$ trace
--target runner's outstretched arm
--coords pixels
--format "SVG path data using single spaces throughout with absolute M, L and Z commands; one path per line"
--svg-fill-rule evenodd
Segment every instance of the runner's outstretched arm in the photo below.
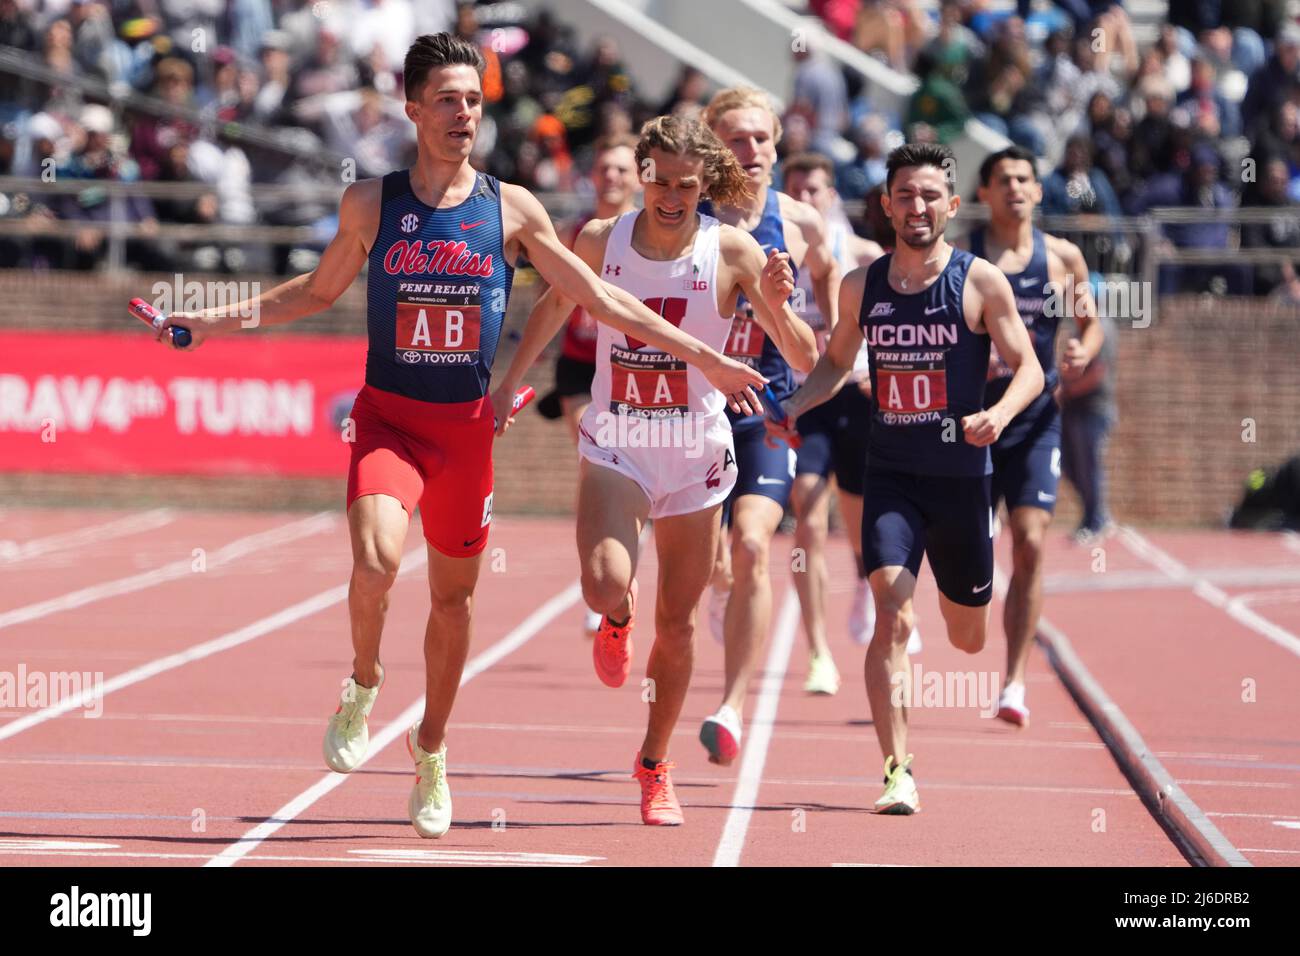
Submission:
M 789 416 L 783 425 L 778 425 L 769 418 L 764 421 L 771 436 L 787 441 L 796 434 L 795 425 L 797 418 L 806 411 L 825 402 L 835 395 L 851 375 L 862 340 L 862 335 L 856 320 L 860 310 L 867 268 L 854 269 L 844 276 L 838 287 L 838 313 L 842 318 L 834 327 L 825 353 L 821 356 L 803 384 L 783 405 Z
M 182 325 L 191 331 L 193 342 L 183 350 L 192 350 L 208 337 L 247 328 L 285 324 L 326 309 L 352 284 L 364 265 L 378 226 L 382 180 L 372 179 L 354 183 L 346 189 L 340 202 L 338 230 L 324 252 L 316 269 L 287 281 L 270 290 L 238 303 L 192 312 L 176 312 L 169 315 L 158 336 L 160 342 L 171 342 L 164 329 L 174 325 Z
M 795 284 L 789 254 L 772 251 L 765 258 L 761 247 L 750 234 L 725 225 L 723 253 L 738 265 L 741 289 L 754 307 L 754 317 L 766 334 L 773 339 L 779 352 L 793 368 L 802 373 L 810 372 L 818 358 L 816 337 L 810 325 L 799 317 L 789 305 L 788 298 Z

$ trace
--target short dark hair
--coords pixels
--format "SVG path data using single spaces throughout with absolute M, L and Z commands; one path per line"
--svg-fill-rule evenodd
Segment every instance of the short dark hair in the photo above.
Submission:
M 436 34 L 429 34 L 418 37 L 407 51 L 404 63 L 404 88 L 406 99 L 411 100 L 418 98 L 430 71 L 452 65 L 465 65 L 473 67 L 482 79 L 486 62 L 477 46 L 452 34 L 444 32 Z
M 1037 180 L 1036 157 L 1030 150 L 1018 145 L 1012 145 L 996 152 L 989 154 L 982 162 L 979 170 L 980 186 L 988 186 L 994 169 L 999 162 L 1005 160 L 1014 160 L 1025 161 L 1029 163 L 1032 176 Z
M 934 143 L 908 143 L 893 149 L 887 159 L 886 192 L 890 191 L 896 174 L 899 170 L 916 167 L 932 166 L 945 172 L 945 185 L 952 194 L 952 184 L 948 183 L 947 171 L 955 165 L 954 155 L 948 147 Z
M 833 160 L 822 154 L 813 152 L 803 152 L 788 157 L 782 165 L 783 174 L 787 176 L 792 173 L 798 173 L 809 174 L 816 170 L 824 170 L 833 186 L 835 180 Z

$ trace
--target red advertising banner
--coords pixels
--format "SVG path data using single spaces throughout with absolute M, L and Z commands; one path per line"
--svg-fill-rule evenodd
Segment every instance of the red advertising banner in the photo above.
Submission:
M 248 332 L 209 341 L 190 354 L 161 348 L 146 329 L 132 335 L 83 332 L 39 333 L 0 330 L 0 471 L 192 474 L 343 475 L 350 450 L 343 438 L 344 421 L 364 380 L 365 337 L 277 336 Z

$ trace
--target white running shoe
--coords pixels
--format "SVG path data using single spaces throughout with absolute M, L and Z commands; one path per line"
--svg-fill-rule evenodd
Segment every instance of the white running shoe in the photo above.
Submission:
M 421 723 L 417 722 L 409 729 L 407 738 L 408 750 L 415 762 L 417 779 L 408 801 L 408 812 L 410 819 L 420 836 L 426 838 L 439 838 L 448 831 L 452 817 L 452 804 L 450 792 L 446 779 L 446 748 L 445 743 L 436 754 L 425 751 L 417 742 Z
M 866 646 L 870 642 L 874 629 L 876 613 L 868 579 L 859 579 L 850 610 L 848 625 L 850 637 L 857 645 Z
M 729 705 L 724 704 L 715 714 L 705 719 L 700 731 L 699 739 L 709 752 L 709 762 L 724 766 L 731 764 L 740 750 L 742 732 L 740 715 Z
M 598 612 L 587 609 L 584 618 L 584 636 L 588 639 L 593 639 L 600 627 L 602 619 L 602 615 Z
M 715 587 L 710 588 L 711 595 L 708 612 L 711 632 L 715 642 L 721 645 L 725 645 L 725 634 L 724 625 L 727 606 L 731 595 L 731 590 L 721 590 Z
M 350 677 L 345 681 L 338 708 L 329 721 L 323 743 L 323 753 L 325 761 L 332 770 L 342 773 L 349 773 L 361 762 L 367 751 L 369 740 L 367 719 L 373 707 L 382 683 L 373 688 L 366 688 L 357 684 L 354 678 Z
M 1000 695 L 997 717 L 1002 720 L 1022 728 L 1028 728 L 1030 711 L 1025 704 L 1025 686 L 1021 683 L 1010 683 L 1005 686 Z
M 909 769 L 913 758 L 909 753 L 901 765 L 895 764 L 893 756 L 887 757 L 885 765 L 885 790 L 875 802 L 874 809 L 876 813 L 890 815 L 910 815 L 920 811 L 919 794 Z
M 815 655 L 810 658 L 808 675 L 804 687 L 806 693 L 832 696 L 836 694 L 840 685 L 840 675 L 830 655 Z

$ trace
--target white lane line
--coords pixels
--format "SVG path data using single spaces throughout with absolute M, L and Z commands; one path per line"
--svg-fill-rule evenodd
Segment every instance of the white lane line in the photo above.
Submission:
M 115 538 L 157 529 L 175 521 L 176 512 L 169 508 L 159 508 L 148 511 L 131 514 L 99 524 L 59 533 L 21 543 L 8 540 L 0 541 L 0 564 L 16 562 L 75 547 L 81 547 Z
M 1179 589 L 1187 586 L 1187 582 L 1179 578 L 1172 578 L 1158 571 L 1140 570 L 1110 570 L 1105 573 L 1060 573 L 1043 576 L 1044 594 L 1058 594 L 1158 589 Z M 1300 583 L 1300 566 L 1264 566 L 1253 568 L 1212 568 L 1199 570 L 1198 576 L 1211 583 L 1229 587 Z
M 1191 570 L 1130 527 L 1124 526 L 1119 530 L 1119 537 L 1131 552 L 1155 566 L 1169 578 L 1178 580 L 1191 587 L 1192 592 L 1207 603 L 1223 611 L 1235 620 L 1300 658 L 1300 639 L 1289 631 L 1266 619 L 1250 608 L 1245 601 L 1231 597 L 1203 576 Z
M 768 656 L 764 668 L 762 684 L 749 729 L 730 809 L 712 863 L 713 867 L 734 867 L 739 865 L 745 838 L 757 798 L 779 703 L 780 694 L 794 645 L 800 612 L 797 593 L 791 585 L 778 616 Z
M 348 588 L 347 584 L 336 586 L 241 628 L 175 653 L 154 660 L 108 679 L 99 687 L 95 687 L 0 726 L 0 741 L 10 738 L 31 728 L 68 712 L 88 707 L 98 699 L 155 676 L 241 645 L 326 609 L 346 599 Z M 426 549 L 422 546 L 404 556 L 399 572 L 399 577 L 421 567 L 427 562 Z
M 1039 639 L 1048 649 L 1050 662 L 1068 691 L 1092 721 L 1117 762 L 1147 793 L 1169 826 L 1208 864 L 1217 859 L 1224 866 L 1252 866 L 1187 794 L 1169 772 L 1151 750 L 1136 728 L 1077 656 L 1067 636 L 1040 613 L 1038 625 Z M 1005 600 L 1008 578 L 995 564 L 994 587 L 1000 599 Z
M 238 840 L 208 860 L 205 866 L 230 867 L 256 849 L 261 843 L 348 779 L 349 775 L 329 772 L 315 784 L 292 799 L 262 823 L 250 829 Z M 467 663 L 459 683 L 461 687 L 527 642 L 552 620 L 577 602 L 581 596 L 580 584 L 576 581 L 536 610 L 511 632 Z M 396 739 L 405 734 L 424 710 L 424 699 L 422 695 L 370 740 L 369 749 L 357 767 L 368 762 Z
M 0 629 L 43 618 L 58 612 L 84 606 L 102 600 L 140 591 L 195 574 L 193 557 L 186 557 L 152 569 L 126 577 L 83 588 L 60 596 L 0 613 Z M 205 556 L 204 567 L 209 571 L 256 552 L 324 532 L 335 526 L 337 518 L 333 513 L 323 512 L 304 519 L 238 539 Z
M 357 856 L 262 855 L 249 862 L 349 863 L 373 866 L 377 864 L 408 865 L 412 864 L 435 865 L 542 867 L 564 867 L 586 865 L 606 858 L 556 854 L 534 854 L 460 850 L 421 851 L 378 850 L 354 850 Z M 94 859 L 115 858 L 165 860 L 187 860 L 208 859 L 207 853 L 189 853 L 138 852 L 98 849 L 104 844 L 86 844 L 86 849 L 66 849 L 44 848 L 7 850 L 0 846 L 0 856 L 68 856 Z
M 1300 821 L 1300 816 L 1295 816 L 1287 814 L 1275 813 L 1231 812 L 1221 812 L 1207 811 L 1206 815 L 1210 817 L 1262 819 L 1273 820 L 1283 819 Z

